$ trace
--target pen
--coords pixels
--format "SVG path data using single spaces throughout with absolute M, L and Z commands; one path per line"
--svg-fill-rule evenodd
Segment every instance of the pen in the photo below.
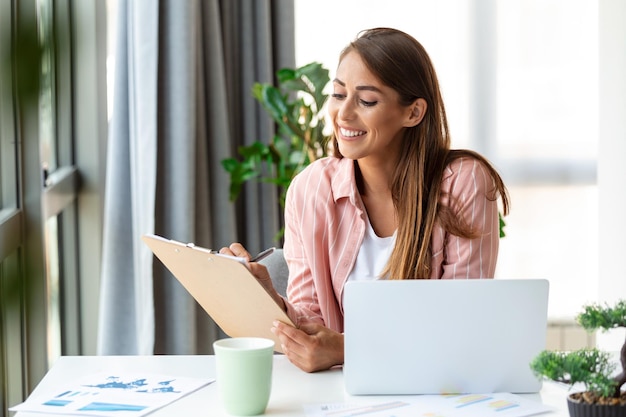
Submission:
M 275 251 L 275 247 L 271 247 L 267 249 L 266 249 L 250 259 L 250 262 L 257 262 L 265 258 L 271 254 Z

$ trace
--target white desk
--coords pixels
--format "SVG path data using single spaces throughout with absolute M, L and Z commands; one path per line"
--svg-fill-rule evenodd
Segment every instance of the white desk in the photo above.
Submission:
M 169 374 L 179 376 L 202 377 L 215 378 L 215 365 L 213 356 L 67 356 L 58 360 L 36 388 L 34 393 L 43 393 L 49 390 L 56 390 L 60 384 L 67 383 L 83 376 L 104 371 L 120 370 Z M 306 416 L 302 406 L 306 404 L 354 402 L 378 401 L 381 397 L 350 396 L 345 391 L 343 384 L 342 369 L 336 369 L 311 374 L 303 372 L 288 361 L 285 356 L 277 355 L 274 359 L 272 392 L 266 414 L 272 416 Z M 150 417 L 179 416 L 228 416 L 221 404 L 215 382 L 151 414 Z M 557 408 L 556 412 L 541 414 L 546 417 L 567 417 L 566 390 L 558 385 L 546 382 L 539 394 L 528 394 L 524 396 Z M 42 414 L 19 412 L 14 417 L 41 417 Z M 383 401 L 405 398 L 385 396 Z

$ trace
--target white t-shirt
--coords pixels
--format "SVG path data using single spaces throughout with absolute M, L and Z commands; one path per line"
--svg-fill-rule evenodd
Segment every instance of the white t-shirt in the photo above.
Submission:
M 380 274 L 388 261 L 395 243 L 396 237 L 396 232 L 391 236 L 382 238 L 376 235 L 368 218 L 365 235 L 357 256 L 355 264 L 351 272 L 348 277 L 348 281 L 381 279 Z

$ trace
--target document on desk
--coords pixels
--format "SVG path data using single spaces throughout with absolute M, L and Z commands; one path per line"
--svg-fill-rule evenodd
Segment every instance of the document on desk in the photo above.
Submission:
M 143 416 L 211 383 L 215 379 L 203 378 L 179 377 L 169 375 L 138 373 L 99 373 L 82 378 L 55 391 L 30 396 L 25 402 L 9 409 L 11 411 L 18 411 L 57 414 L 72 416 L 105 416 L 136 417 Z
M 399 400 L 379 400 L 371 402 L 355 403 L 313 404 L 303 406 L 307 417 L 351 417 L 355 416 L 374 417 L 485 417 L 493 416 L 516 417 L 532 416 L 555 410 L 553 408 L 531 400 L 509 393 L 493 393 L 491 394 L 433 395 L 407 396 Z

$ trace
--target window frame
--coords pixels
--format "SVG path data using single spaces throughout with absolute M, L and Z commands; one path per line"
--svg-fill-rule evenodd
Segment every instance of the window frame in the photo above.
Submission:
M 13 52 L 19 44 L 23 28 L 40 17 L 37 7 L 47 6 L 55 43 L 51 75 L 51 119 L 46 126 L 51 127 L 54 142 L 51 172 L 44 175 L 40 146 L 42 130 L 41 109 L 17 98 L 15 72 L 10 68 L 9 77 L 0 81 L 0 287 L 3 291 L 15 279 L 15 304 L 0 303 L 0 403 L 0 416 L 8 415 L 7 407 L 25 399 L 43 377 L 55 359 L 51 353 L 49 340 L 52 332 L 56 332 L 59 349 L 54 354 L 71 355 L 96 355 L 103 203 L 105 176 L 107 124 L 106 99 L 106 2 L 86 2 L 79 0 L 10 0 L 0 3 L 0 25 L 9 29 L 0 30 L 0 45 L 10 45 Z M 48 219 L 54 219 L 58 226 L 58 251 L 53 251 L 59 259 L 50 259 L 50 253 L 46 253 L 46 237 L 45 226 Z M 51 283 L 46 271 L 49 263 L 58 264 L 59 284 L 55 291 L 60 300 L 55 302 L 57 311 L 51 311 Z M 58 318 L 59 328 L 52 329 L 49 322 L 51 316 Z

